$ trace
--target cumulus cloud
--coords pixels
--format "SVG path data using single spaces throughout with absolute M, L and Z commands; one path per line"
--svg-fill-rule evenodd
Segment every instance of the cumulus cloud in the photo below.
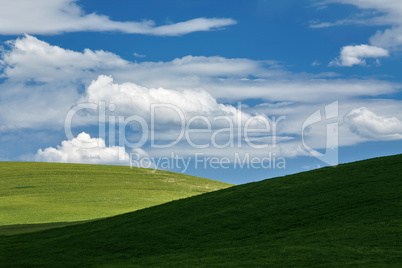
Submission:
M 182 115 L 186 118 L 193 116 L 228 116 L 235 117 L 238 112 L 233 106 L 221 104 L 206 91 L 202 91 L 186 90 L 182 91 L 170 90 L 162 88 L 148 88 L 129 82 L 121 84 L 114 83 L 112 76 L 101 75 L 95 80 L 91 84 L 87 89 L 86 93 L 80 102 L 91 102 L 93 103 L 106 102 L 106 105 L 113 104 L 116 110 L 119 114 L 123 114 L 129 116 L 134 114 L 149 118 L 151 113 L 151 105 L 160 104 L 169 104 L 173 108 L 164 109 L 163 118 L 166 122 L 170 122 L 175 117 L 179 120 L 178 115 Z
M 76 101 L 80 97 L 79 90 L 89 83 L 98 72 L 107 72 L 125 67 L 130 64 L 111 52 L 85 50 L 81 52 L 77 52 L 50 45 L 32 36 L 27 35 L 21 38 L 8 42 L 9 49 L 2 51 L 0 61 L 1 72 L 0 77 L 7 79 L 0 86 L 0 124 L 9 128 L 60 128 L 69 109 Z
M 365 45 L 359 45 L 355 46 L 346 46 L 341 49 L 340 58 L 335 60 L 330 63 L 330 65 L 337 66 L 344 66 L 349 67 L 355 65 L 366 65 L 365 58 L 373 58 L 388 57 L 389 55 L 388 51 L 382 48 L 373 46 Z
M 156 26 L 154 21 L 147 20 L 140 22 L 123 22 L 110 20 L 107 16 L 94 13 L 86 14 L 81 7 L 77 4 L 77 0 L 39 0 L 35 1 L 25 0 L 16 0 L 12 1 L 3 1 L 0 11 L 0 34 L 10 35 L 11 34 L 58 34 L 66 32 L 91 31 L 115 31 L 134 34 L 142 34 L 166 36 L 173 36 L 182 35 L 198 31 L 208 31 L 235 24 L 235 20 L 228 18 L 197 18 L 182 22 L 166 25 Z
M 269 129 L 272 123 L 266 115 L 255 113 L 249 114 L 233 106 L 220 103 L 208 93 L 204 91 L 188 90 L 180 91 L 161 88 L 149 88 L 128 82 L 121 84 L 115 83 L 112 77 L 101 75 L 87 88 L 85 96 L 78 103 L 99 103 L 104 102 L 107 107 L 109 116 L 124 117 L 131 128 L 143 134 L 131 138 L 137 141 L 141 140 L 146 130 L 152 131 L 153 138 L 162 141 L 173 141 L 184 142 L 190 140 L 189 144 L 198 147 L 206 147 L 199 144 L 208 144 L 212 139 L 220 143 L 225 143 L 229 140 L 239 136 L 238 129 L 247 124 L 248 128 L 263 129 Z M 214 131 L 220 129 L 226 129 L 218 135 L 214 135 Z M 95 114 L 93 124 L 99 123 Z M 121 119 L 119 124 L 127 124 Z M 186 129 L 197 129 L 190 132 Z M 181 133 L 192 137 L 181 136 Z M 250 136 L 257 135 L 251 132 Z M 227 128 L 231 128 L 231 134 Z
M 129 63 L 113 53 L 102 51 L 103 50 L 94 51 L 86 49 L 82 52 L 78 52 L 51 45 L 34 37 L 26 34 L 24 37 L 7 42 L 9 49 L 2 52 L 1 61 L 3 68 L 3 72 L 2 76 L 15 80 L 32 80 L 38 82 L 47 82 L 69 80 L 75 80 L 86 77 L 93 71 L 101 71 L 106 72 L 114 69 L 127 67 Z
M 99 164 L 128 164 L 129 156 L 124 147 L 113 146 L 107 147 L 104 140 L 101 138 L 91 138 L 89 134 L 82 132 L 75 138 L 71 140 L 62 141 L 60 146 L 55 147 L 57 148 L 50 147 L 43 150 L 39 149 L 35 156 L 35 161 L 48 162 L 78 163 Z
M 362 137 L 372 140 L 391 140 L 402 139 L 402 122 L 398 118 L 394 117 L 390 117 L 380 116 L 374 113 L 365 107 L 360 107 L 362 108 L 355 109 L 345 115 L 344 120 L 350 128 L 352 132 L 356 133 Z

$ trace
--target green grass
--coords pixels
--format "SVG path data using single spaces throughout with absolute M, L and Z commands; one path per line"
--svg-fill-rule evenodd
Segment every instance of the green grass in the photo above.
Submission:
M 148 169 L 113 166 L 22 162 L 0 162 L 0 230 L 0 234 L 10 229 L 22 229 L 26 231 L 28 226 L 20 226 L 29 224 L 78 221 L 101 218 L 124 213 L 167 202 L 173 200 L 187 197 L 231 186 L 230 184 L 164 171 L 155 171 Z M 13 225 L 20 224 L 13 227 L 1 227 L 3 225 Z M 34 225 L 34 230 L 39 226 Z
M 41 223 L 39 224 L 22 224 L 8 225 L 0 226 L 0 236 L 3 235 L 13 235 L 17 234 L 33 232 L 45 230 L 49 229 L 58 228 L 74 225 L 81 224 L 85 222 L 89 222 L 92 220 L 90 220 L 86 221 L 64 222 Z
M 97 221 L 61 228 L 0 238 L 0 263 L 7 267 L 402 267 L 402 155 L 398 155 L 341 165 L 224 189 Z

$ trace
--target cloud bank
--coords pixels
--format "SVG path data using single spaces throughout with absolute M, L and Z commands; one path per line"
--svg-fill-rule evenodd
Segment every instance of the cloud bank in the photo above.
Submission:
M 344 101 L 361 96 L 377 96 L 396 92 L 401 86 L 395 83 L 372 79 L 344 79 L 324 74 L 316 75 L 291 73 L 275 62 L 235 58 L 192 56 L 191 55 L 164 62 L 129 62 L 113 53 L 100 50 L 94 51 L 87 49 L 81 52 L 65 49 L 42 41 L 32 36 L 28 35 L 8 42 L 9 48 L 2 51 L 0 60 L 1 76 L 5 80 L 0 86 L 0 129 L 31 128 L 61 128 L 64 122 L 64 118 L 69 109 L 81 98 L 94 102 L 103 99 L 102 93 L 109 99 L 118 102 L 111 92 L 115 89 L 119 94 L 119 108 L 129 107 L 128 101 L 133 100 L 131 107 L 138 104 L 137 110 L 142 105 L 165 100 L 163 93 L 174 103 L 191 103 L 192 107 L 201 107 L 205 113 L 209 110 L 226 114 L 230 110 L 224 102 L 234 103 L 246 99 L 258 98 L 267 103 L 289 103 L 288 107 L 298 103 L 317 105 L 325 104 L 334 100 Z M 113 76 L 116 85 L 105 84 L 105 87 L 94 89 L 95 85 L 87 91 L 92 82 L 97 80 L 100 75 Z M 271 116 L 274 110 L 272 106 L 268 112 Z M 194 108 L 193 113 L 200 112 L 200 108 Z M 145 98 L 146 102 L 140 103 L 140 98 Z M 286 108 L 285 114 L 292 110 Z M 156 92 L 163 97 L 156 97 Z M 179 106 L 186 110 L 184 104 Z
M 207 31 L 219 29 L 226 26 L 236 24 L 235 20 L 228 18 L 197 18 L 182 22 L 166 25 L 156 26 L 154 22 L 150 20 L 139 22 L 123 22 L 110 20 L 109 17 L 95 13 L 86 14 L 82 8 L 77 4 L 78 0 L 38 0 L 34 1 L 26 0 L 16 0 L 12 1 L 3 1 L 1 5 L 0 14 L 0 34 L 7 35 L 36 34 L 59 34 L 69 32 L 92 31 L 100 32 L 109 31 L 114 31 L 132 34 L 142 34 L 162 36 L 177 36 L 199 31 Z
M 84 102 L 114 104 L 116 109 L 107 114 L 116 118 L 138 115 L 149 121 L 150 105 L 166 103 L 178 107 L 186 118 L 196 115 L 202 115 L 212 122 L 212 129 L 226 128 L 221 122 L 212 120 L 217 116 L 227 116 L 233 118 L 241 114 L 244 119 L 253 118 L 259 119 L 286 116 L 286 120 L 281 121 L 277 130 L 278 146 L 268 150 L 292 157 L 307 154 L 301 147 L 300 140 L 303 121 L 316 110 L 335 100 L 339 101 L 340 122 L 347 119 L 350 124 L 340 125 L 340 146 L 351 145 L 368 140 L 368 134 L 362 136 L 364 125 L 351 117 L 342 117 L 357 107 L 368 107 L 378 115 L 377 122 L 386 121 L 393 114 L 401 121 L 401 102 L 380 96 L 395 93 L 401 88 L 400 84 L 374 79 L 346 79 L 331 73 L 314 74 L 290 72 L 276 62 L 234 58 L 195 56 L 191 55 L 163 62 L 129 62 L 111 52 L 86 50 L 79 52 L 52 45 L 29 35 L 8 42 L 9 47 L 2 51 L 0 61 L 3 81 L 0 85 L 0 132 L 9 134 L 22 129 L 32 131 L 45 130 L 62 131 L 66 114 L 72 106 Z M 74 132 L 85 132 L 106 141 L 109 146 L 100 147 L 99 151 L 91 150 L 78 151 L 67 145 L 51 148 L 54 144 L 47 144 L 38 148 L 47 148 L 37 153 L 36 159 L 43 161 L 80 161 L 105 163 L 112 162 L 111 154 L 117 157 L 115 145 L 94 131 L 98 122 L 95 113 L 76 114 L 73 121 Z M 172 138 L 178 114 L 160 113 L 155 142 L 162 142 Z M 306 131 L 306 141 L 315 148 L 325 148 L 318 141 L 325 140 L 325 123 L 310 126 Z M 222 156 L 240 151 L 244 153 L 251 151 L 250 147 L 224 149 L 209 148 L 205 153 Z M 272 133 L 247 137 L 250 142 L 272 141 Z M 194 152 L 194 148 L 179 143 L 173 150 L 188 155 Z M 241 111 L 237 108 L 236 102 L 255 98 L 259 100 L 250 106 L 243 102 Z M 198 135 L 193 140 L 199 145 L 210 139 L 210 135 Z M 361 61 L 370 53 L 357 51 L 351 59 Z M 151 151 L 145 146 L 141 149 L 153 156 L 171 152 L 157 150 Z M 371 135 L 370 141 L 387 139 L 377 133 Z M 217 141 L 224 145 L 226 136 L 224 132 Z M 266 154 L 267 150 L 252 151 L 258 155 Z M 246 144 L 246 138 L 240 135 L 240 145 Z M 81 136 L 80 139 L 89 140 L 94 138 Z M 392 135 L 398 133 L 390 131 L 383 134 Z M 133 128 L 131 134 L 137 130 Z

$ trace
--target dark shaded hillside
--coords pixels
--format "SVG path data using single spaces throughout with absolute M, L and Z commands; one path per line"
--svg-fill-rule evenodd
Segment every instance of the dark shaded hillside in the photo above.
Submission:
M 41 267 L 78 267 L 139 266 L 184 267 L 188 266 L 223 267 L 241 266 L 246 267 L 277 266 L 290 267 L 310 266 L 365 267 L 402 267 L 402 155 L 397 155 L 351 163 L 229 188 L 94 222 L 52 230 L 1 238 L 0 262 L 8 267 L 27 265 Z

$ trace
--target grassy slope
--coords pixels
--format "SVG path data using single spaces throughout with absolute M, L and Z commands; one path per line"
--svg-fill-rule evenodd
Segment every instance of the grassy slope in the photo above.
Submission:
M 398 155 L 331 167 L 239 186 L 201 195 L 106 219 L 74 226 L 27 234 L 4 237 L 0 240 L 0 262 L 11 267 L 29 264 L 33 267 L 55 266 L 82 267 L 135 267 L 139 266 L 184 267 L 188 266 L 209 267 L 259 267 L 263 266 L 286 267 L 329 267 L 402 267 L 402 155 Z
M 95 221 L 93 220 L 87 220 L 89 221 L 85 221 L 63 222 L 53 222 L 49 223 L 29 224 L 20 224 L 8 225 L 0 226 L 0 236 L 5 235 L 12 235 L 26 233 L 34 232 L 38 231 L 64 227 L 74 225 L 81 224 L 86 222 Z
M 0 225 L 23 224 L 78 221 L 105 217 L 120 214 L 163 203 L 176 199 L 183 198 L 231 186 L 225 183 L 169 172 L 146 169 L 112 166 L 68 164 L 16 162 L 0 162 Z M 4 228 L 0 227 L 0 234 Z

